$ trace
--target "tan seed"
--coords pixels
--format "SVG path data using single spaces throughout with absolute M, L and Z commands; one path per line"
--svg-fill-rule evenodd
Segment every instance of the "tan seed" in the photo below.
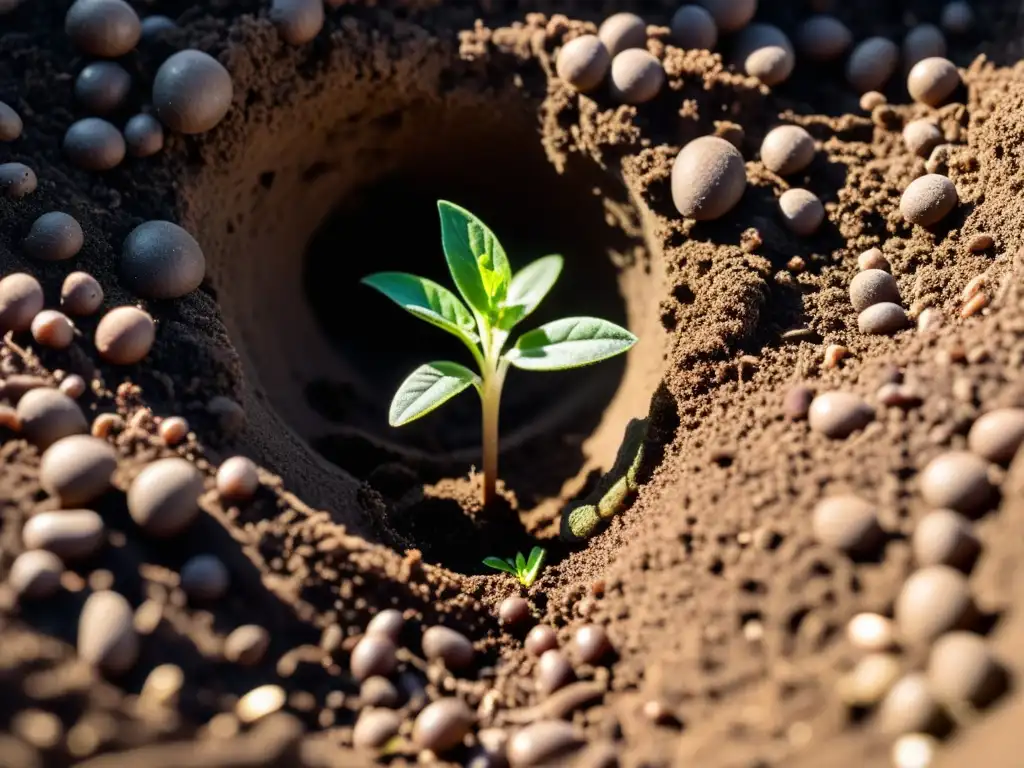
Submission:
M 393 737 L 398 734 L 403 718 L 397 713 L 388 709 L 367 709 L 362 710 L 356 722 L 353 732 L 353 745 L 359 749 L 378 749 L 382 747 Z
M 914 100 L 932 107 L 937 107 L 947 100 L 959 86 L 961 82 L 959 71 L 954 64 L 947 59 L 940 57 L 934 56 L 921 60 L 915 64 L 908 75 L 907 87 L 910 94 Z
M 874 410 L 858 396 L 847 392 L 827 392 L 814 397 L 808 412 L 808 419 L 811 429 L 834 439 L 842 439 L 863 428 L 874 419 Z
M 671 185 L 673 201 L 677 209 L 683 216 L 701 221 L 718 219 L 733 209 L 742 197 L 747 185 L 746 170 L 742 155 L 730 142 L 716 136 L 704 136 L 689 142 L 675 158 L 671 175 Z
M 606 47 L 597 36 L 588 34 L 575 38 L 561 47 L 556 62 L 557 76 L 578 91 L 586 93 L 595 89 L 603 82 L 611 66 L 611 57 Z
M 139 639 L 134 627 L 132 608 L 123 596 L 113 591 L 95 592 L 86 600 L 79 619 L 78 636 L 78 654 L 87 662 L 99 667 L 107 673 L 115 675 L 125 673 L 135 665 L 139 652 Z
M 117 365 L 131 365 L 140 361 L 148 355 L 155 340 L 155 327 L 152 317 L 142 310 L 132 306 L 122 306 L 110 310 L 100 321 L 96 328 L 94 341 L 98 352 L 107 362 Z
M 875 304 L 886 302 L 899 304 L 901 300 L 898 285 L 894 277 L 887 271 L 879 269 L 864 269 L 851 280 L 849 291 L 851 302 L 856 310 L 860 312 Z
M 965 628 L 976 616 L 974 605 L 966 578 L 958 571 L 946 565 L 933 565 L 921 568 L 912 574 L 903 585 L 895 604 L 895 619 L 901 639 L 911 643 L 926 643 L 951 630 Z
M 231 632 L 225 640 L 224 649 L 224 656 L 228 661 L 245 666 L 252 666 L 259 663 L 265 655 L 270 643 L 270 636 L 265 628 L 255 625 L 245 625 L 237 628 Z
M 414 721 L 412 737 L 413 741 L 419 748 L 429 750 L 436 753 L 443 753 L 459 745 L 469 731 L 474 721 L 473 713 L 461 699 L 453 698 L 442 698 L 431 703 L 421 711 Z
M 995 243 L 994 237 L 987 233 L 979 233 L 970 240 L 968 247 L 969 251 L 973 253 L 977 253 L 985 251 L 993 247 Z
M 25 525 L 22 531 L 23 543 L 27 549 L 40 549 L 52 552 L 65 561 L 73 561 L 87 558 L 94 554 L 104 542 L 106 532 L 104 522 L 98 514 L 90 510 L 65 510 L 53 512 L 42 512 L 31 518 Z
M 660 60 L 647 51 L 635 48 L 631 48 L 618 53 L 611 61 L 611 92 L 614 98 L 625 104 L 638 105 L 651 101 L 660 93 L 666 78 L 665 71 Z
M 8 575 L 8 583 L 19 598 L 30 600 L 44 599 L 53 595 L 60 589 L 64 566 L 59 557 L 51 552 L 40 550 L 31 550 L 22 553 L 12 562 Z
M 975 515 L 988 509 L 995 500 L 995 489 L 989 478 L 990 464 L 982 458 L 966 451 L 954 450 L 941 454 L 930 462 L 922 472 L 919 480 L 921 492 L 927 503 L 933 507 L 952 509 L 967 515 Z
M 73 272 L 64 279 L 61 291 L 61 307 L 70 314 L 80 316 L 90 315 L 96 312 L 102 304 L 104 297 L 104 293 L 100 284 L 94 277 L 84 272 Z
M 782 176 L 792 175 L 806 169 L 813 160 L 816 152 L 813 138 L 803 127 L 791 125 L 782 125 L 771 130 L 764 138 L 761 148 L 761 159 L 767 169 Z
M 868 307 L 858 315 L 858 330 L 862 333 L 876 335 L 891 335 L 910 326 L 910 321 L 905 310 L 896 303 L 888 302 L 881 302 Z
M 203 490 L 203 477 L 193 464 L 181 458 L 168 458 L 155 461 L 142 470 L 129 487 L 127 498 L 129 512 L 136 523 L 152 536 L 167 537 L 176 535 L 189 526 L 199 513 L 198 499 Z
M 968 434 L 968 446 L 972 452 L 994 463 L 1006 465 L 1010 463 L 1024 442 L 1024 408 L 1000 408 L 984 414 L 975 421 Z
M 903 194 L 900 204 L 901 213 L 908 223 L 926 227 L 934 226 L 952 212 L 958 204 L 959 200 L 955 186 L 947 177 L 932 173 L 915 179 L 907 188 Z
M 876 548 L 880 542 L 882 532 L 878 524 L 876 508 L 873 504 L 859 497 L 851 495 L 837 495 L 820 500 L 814 509 L 812 526 L 816 539 L 825 546 L 853 554 L 864 554 Z
M 988 304 L 990 300 L 988 295 L 984 293 L 978 293 L 963 305 L 960 313 L 961 319 L 966 319 L 980 313 Z
M 45 347 L 56 349 L 63 349 L 69 346 L 74 338 L 74 327 L 69 319 L 61 312 L 54 310 L 43 310 L 34 317 L 31 326 L 31 332 L 36 342 Z
M 117 466 L 117 456 L 112 446 L 100 439 L 87 435 L 73 435 L 61 439 L 51 445 L 43 454 L 40 464 L 40 483 L 47 492 L 60 499 L 62 505 L 68 507 L 90 503 L 110 488 L 111 477 Z
M 628 49 L 641 49 L 646 48 L 647 36 L 647 26 L 643 19 L 635 14 L 627 12 L 620 12 L 612 15 L 605 19 L 599 27 L 597 36 L 612 57 Z
M 235 712 L 239 720 L 244 723 L 252 723 L 278 711 L 283 707 L 286 701 L 286 693 L 280 686 L 272 684 L 266 684 L 253 689 L 240 698 L 236 705 Z
M 806 237 L 812 235 L 818 230 L 825 218 L 825 209 L 820 199 L 814 193 L 804 189 L 790 189 L 783 193 L 779 200 L 779 206 L 784 225 L 797 236 Z
M 922 158 L 928 158 L 934 149 L 943 142 L 943 136 L 937 125 L 926 119 L 918 119 L 910 122 L 903 128 L 902 137 L 905 145 L 909 151 Z
M 40 388 L 31 390 L 21 397 L 17 406 L 17 415 L 21 423 L 22 431 L 26 438 L 43 451 L 60 439 L 71 435 L 84 433 L 89 429 L 85 417 L 78 405 L 71 398 L 55 389 Z

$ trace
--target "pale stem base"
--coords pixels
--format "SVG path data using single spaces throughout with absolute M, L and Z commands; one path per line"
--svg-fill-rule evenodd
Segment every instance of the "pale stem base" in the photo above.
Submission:
M 491 505 L 497 497 L 498 458 L 499 448 L 499 422 L 500 400 L 505 372 L 500 365 L 484 384 L 482 396 L 482 427 L 483 503 L 485 507 Z

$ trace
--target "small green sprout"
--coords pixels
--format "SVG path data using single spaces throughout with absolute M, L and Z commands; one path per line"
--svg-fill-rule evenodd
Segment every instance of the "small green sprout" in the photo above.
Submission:
M 625 353 L 638 339 L 627 330 L 605 320 L 591 317 L 562 318 L 522 334 L 511 348 L 503 353 L 513 328 L 535 310 L 562 274 L 563 257 L 549 254 L 529 264 L 514 275 L 503 247 L 489 228 L 469 211 L 444 200 L 438 202 L 444 252 L 451 276 L 465 304 L 448 289 L 428 279 L 401 272 L 382 272 L 363 277 L 363 283 L 377 290 L 415 316 L 459 338 L 469 349 L 480 373 L 452 361 L 433 361 L 420 366 L 402 383 L 392 400 L 388 422 L 394 427 L 405 425 L 427 414 L 472 385 L 482 401 L 483 503 L 488 506 L 496 497 L 498 457 L 498 421 L 501 392 L 510 365 L 527 371 L 554 371 L 581 367 Z
M 533 547 L 527 559 L 521 552 L 517 554 L 515 559 L 510 558 L 503 560 L 497 557 L 488 557 L 483 560 L 484 564 L 494 569 L 515 575 L 524 587 L 529 588 L 536 580 L 544 563 L 547 551 L 540 547 Z

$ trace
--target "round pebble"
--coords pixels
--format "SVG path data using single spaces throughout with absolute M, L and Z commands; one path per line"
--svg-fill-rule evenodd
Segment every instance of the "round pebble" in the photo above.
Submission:
M 206 264 L 203 252 L 197 241 L 185 230 L 172 222 L 155 220 L 143 223 L 130 232 L 123 245 L 120 266 L 121 275 L 128 287 L 138 296 L 148 299 L 174 299 L 182 297 L 198 288 L 205 276 Z
M 220 599 L 226 594 L 230 584 L 230 575 L 227 568 L 219 558 L 211 554 L 200 554 L 191 558 L 184 563 L 180 572 L 180 582 L 182 588 L 191 599 L 211 601 Z
M 160 67 L 155 76 L 152 93 L 154 109 L 159 120 L 170 129 L 185 134 L 198 134 L 211 130 L 223 119 L 230 107 L 233 96 L 233 85 L 229 73 L 217 60 L 205 53 L 194 49 L 187 49 L 171 55 Z
M 88 424 L 82 411 L 73 399 L 55 389 L 47 388 L 35 388 L 24 394 L 17 404 L 17 415 L 21 423 L 23 435 L 38 448 L 44 451 L 59 440 L 72 435 L 84 434 L 88 432 Z
M 424 708 L 416 718 L 413 724 L 412 740 L 421 749 L 429 750 L 435 753 L 443 753 L 459 745 L 469 731 L 474 721 L 473 714 L 467 705 L 460 699 L 448 697 L 436 700 Z
M 178 29 L 178 26 L 174 20 L 165 15 L 154 14 L 141 20 L 141 39 L 148 41 L 153 40 L 165 32 Z
M 397 734 L 402 723 L 402 717 L 397 713 L 388 709 L 363 709 L 360 714 L 353 729 L 353 745 L 359 749 L 378 749 L 382 747 Z
M 875 90 L 882 90 L 896 70 L 900 56 L 899 48 L 893 41 L 880 37 L 870 37 L 861 42 L 853 50 L 846 64 L 846 77 L 850 85 L 860 93 Z
M 179 534 L 189 526 L 199 513 L 198 500 L 203 491 L 203 476 L 193 464 L 182 458 L 167 458 L 154 461 L 144 468 L 132 482 L 127 493 L 127 500 L 129 512 L 134 521 L 148 534 L 158 537 L 169 537 Z
M 865 269 L 857 274 L 851 281 L 849 291 L 851 302 L 856 310 L 860 312 L 874 305 L 886 302 L 897 303 L 901 301 L 898 285 L 894 277 L 886 271 L 879 269 Z
M 0 163 L 0 194 L 9 199 L 18 200 L 34 192 L 37 187 L 37 178 L 35 172 L 27 166 L 18 162 Z
M 734 32 L 741 29 L 750 23 L 756 12 L 759 0 L 700 0 L 700 4 L 710 12 L 719 30 L 726 32 Z
M 0 101 L 0 141 L 7 142 L 15 141 L 20 137 L 23 130 L 23 122 L 20 116 L 14 109 L 4 102 Z
M 266 684 L 257 687 L 241 697 L 236 704 L 235 711 L 238 720 L 244 723 L 251 723 L 279 711 L 285 704 L 287 700 L 287 695 L 283 688 L 274 684 Z
M 904 38 L 903 46 L 903 55 L 904 65 L 907 70 L 913 68 L 915 64 L 927 58 L 934 57 L 945 57 L 947 48 L 945 37 L 940 29 L 933 24 L 923 23 L 911 29 Z
M 546 651 L 557 647 L 557 637 L 553 628 L 547 625 L 538 625 L 530 630 L 524 642 L 525 649 L 532 655 L 537 656 L 541 655 Z
M 713 17 L 706 8 L 696 5 L 684 5 L 677 10 L 670 20 L 671 39 L 679 47 L 685 50 L 692 49 L 712 51 L 718 42 L 718 29 Z
M 894 684 L 881 704 L 878 715 L 878 722 L 883 733 L 894 736 L 909 733 L 933 731 L 942 721 L 941 709 L 924 675 L 919 673 L 911 673 L 903 677 Z
M 230 662 L 239 664 L 243 666 L 252 666 L 259 663 L 265 655 L 270 643 L 270 636 L 266 629 L 257 625 L 243 625 L 232 631 L 225 640 L 223 652 L 225 658 Z
M 298 46 L 312 41 L 320 32 L 323 27 L 325 18 L 323 0 L 272 0 L 269 15 L 270 20 L 274 23 L 283 40 L 290 45 Z
M 635 48 L 630 48 L 614 56 L 611 65 L 611 91 L 613 96 L 622 103 L 637 105 L 649 102 L 657 96 L 665 81 L 665 71 L 660 61 L 648 51 Z
M 90 594 L 83 607 L 79 619 L 77 645 L 78 655 L 88 663 L 96 666 L 111 674 L 120 674 L 128 671 L 136 662 L 139 651 L 139 639 L 133 624 L 133 611 L 126 599 L 118 593 L 104 590 Z
M 149 314 L 134 306 L 115 307 L 105 314 L 98 324 L 94 336 L 94 343 L 101 357 L 108 362 L 117 365 L 132 365 L 144 359 L 151 349 L 155 339 L 155 326 L 152 318 Z
M 894 768 L 929 768 L 932 764 L 939 746 L 938 741 L 930 735 L 917 733 L 909 733 L 901 736 L 894 741 L 891 753 L 891 758 Z
M 388 679 L 381 676 L 371 676 L 361 683 L 359 696 L 361 704 L 367 707 L 382 707 L 393 708 L 399 706 L 400 698 L 397 688 Z
M 609 71 L 611 64 L 611 57 L 601 40 L 595 35 L 587 34 L 575 38 L 561 47 L 556 62 L 556 70 L 558 77 L 579 92 L 588 92 L 594 90 L 603 82 Z
M 440 659 L 449 670 L 465 669 L 473 662 L 474 650 L 471 641 L 460 633 L 450 628 L 442 626 L 432 626 L 425 631 L 422 640 L 422 647 L 426 658 L 432 661 Z
M 910 320 L 906 312 L 900 305 L 889 302 L 882 302 L 873 305 L 862 311 L 858 316 L 858 329 L 861 333 L 876 335 L 890 335 L 910 326 Z
M 928 174 L 914 180 L 903 193 L 900 204 L 901 213 L 908 223 L 926 227 L 935 225 L 952 212 L 959 202 L 955 186 L 947 177 L 936 174 Z
M 954 2 L 947 3 L 943 8 L 941 14 L 941 23 L 944 29 L 954 34 L 964 34 L 971 30 L 974 23 L 974 11 L 969 3 L 958 0 Z
M 44 308 L 44 297 L 41 285 L 34 277 L 25 273 L 13 273 L 0 280 L 0 333 L 11 331 L 19 332 L 29 330 L 36 315 Z
M 825 209 L 819 198 L 813 193 L 805 189 L 790 189 L 783 193 L 779 200 L 779 207 L 784 223 L 789 230 L 798 236 L 805 237 L 814 234 L 822 224 L 825 216 Z
M 75 97 L 81 106 L 94 114 L 105 115 L 119 108 L 127 98 L 131 89 L 132 81 L 130 74 L 119 64 L 109 61 L 99 61 L 86 66 L 77 77 L 74 88 Z
M 874 410 L 858 396 L 847 392 L 835 391 L 821 394 L 815 397 L 808 412 L 808 421 L 811 429 L 834 439 L 842 439 L 863 428 L 874 419 Z
M 210 399 L 206 406 L 207 413 L 216 419 L 219 429 L 227 435 L 234 435 L 246 427 L 247 419 L 245 411 L 240 404 L 228 397 L 222 395 L 218 395 Z
M 236 456 L 225 461 L 218 470 L 216 477 L 216 484 L 218 492 L 222 498 L 230 500 L 243 501 L 251 499 L 255 494 L 259 486 L 259 478 L 257 468 L 254 462 L 246 457 Z
M 943 142 L 943 135 L 937 126 L 928 119 L 919 119 L 909 122 L 903 129 L 902 136 L 905 146 L 914 154 L 923 158 L 928 158 L 933 150 Z
M 895 637 L 893 622 L 888 618 L 879 614 L 866 612 L 855 615 L 847 624 L 847 637 L 854 646 L 861 650 L 872 652 L 886 651 L 893 646 Z
M 946 565 L 963 571 L 971 566 L 980 551 L 980 543 L 974 534 L 970 521 L 956 512 L 946 509 L 938 509 L 928 513 L 916 525 L 911 539 L 912 551 L 916 562 L 919 566 Z
M 861 271 L 872 270 L 881 270 L 887 272 L 891 272 L 891 266 L 879 248 L 872 248 L 858 255 L 858 266 Z
M 806 169 L 813 160 L 816 152 L 813 138 L 803 127 L 789 125 L 782 125 L 773 129 L 765 136 L 760 150 L 762 162 L 767 169 L 782 176 L 794 174 Z
M 77 48 L 83 52 L 100 58 L 115 58 L 123 56 L 134 49 L 141 36 L 141 22 L 133 8 L 123 0 L 75 0 L 67 12 L 65 19 L 65 31 Z
M 633 13 L 621 12 L 608 17 L 603 21 L 598 30 L 598 37 L 613 58 L 618 54 L 627 49 L 645 49 L 647 40 L 647 26 L 643 19 Z
M 798 385 L 788 391 L 784 399 L 783 406 L 784 415 L 789 419 L 793 421 L 801 420 L 807 417 L 810 407 L 815 395 L 814 391 L 809 387 L 802 385 Z
M 989 703 L 1000 691 L 1002 680 L 1000 667 L 983 638 L 973 633 L 957 631 L 942 636 L 936 641 L 931 650 L 927 667 L 927 676 L 931 689 L 939 700 L 953 704 L 969 703 L 977 708 Z
M 166 444 L 171 446 L 179 444 L 187 437 L 190 427 L 188 421 L 182 417 L 178 416 L 164 418 L 159 424 L 158 431 L 160 437 Z
M 381 634 L 367 634 L 357 644 L 353 650 L 350 659 L 350 671 L 360 682 L 372 676 L 388 676 L 393 672 L 397 663 L 395 644 L 387 637 Z
M 573 650 L 578 660 L 585 664 L 597 664 L 608 655 L 612 648 L 607 632 L 601 625 L 585 625 L 577 629 L 573 636 Z
M 64 507 L 77 506 L 90 503 L 109 489 L 112 475 L 118 464 L 117 455 L 113 447 L 105 441 L 86 434 L 75 434 L 58 440 L 45 450 L 40 460 L 39 477 L 42 488 L 51 495 L 58 498 Z
M 875 505 L 859 497 L 851 495 L 838 495 L 823 499 L 816 504 L 813 514 L 812 527 L 816 539 L 825 546 L 851 554 L 867 554 L 878 546 L 882 538 L 882 532 L 878 522 Z
M 841 57 L 852 44 L 853 36 L 849 28 L 841 21 L 834 16 L 819 14 L 806 19 L 800 26 L 796 36 L 797 44 L 801 53 L 811 60 L 822 62 L 831 61 Z
M 78 221 L 67 213 L 54 211 L 42 215 L 36 219 L 22 244 L 23 250 L 28 257 L 43 261 L 60 261 L 72 258 L 78 254 L 84 243 L 84 233 Z
M 968 434 L 968 445 L 971 451 L 993 463 L 1006 465 L 1012 461 L 1024 441 L 1024 408 L 1001 408 L 989 412 L 976 419 Z
M 163 149 L 165 139 L 163 127 L 156 118 L 148 114 L 137 114 L 130 118 L 125 125 L 123 133 L 128 154 L 137 158 L 143 158 L 151 156 L 159 152 Z
M 766 85 L 773 86 L 780 84 L 789 78 L 795 65 L 795 52 L 789 39 L 780 28 L 767 24 L 755 23 L 747 26 L 737 37 L 734 43 L 734 56 L 748 75 L 756 78 Z
M 71 344 L 74 338 L 74 327 L 70 320 L 61 312 L 54 310 L 42 310 L 32 321 L 31 330 L 34 340 L 42 346 L 55 349 L 65 349 Z
M 975 515 L 988 509 L 994 501 L 995 489 L 989 478 L 990 464 L 982 458 L 966 451 L 954 450 L 939 455 L 926 466 L 920 477 L 920 488 L 925 501 L 933 507 L 951 509 L 966 515 Z
M 42 550 L 32 550 L 21 553 L 11 564 L 8 574 L 8 583 L 19 598 L 31 600 L 44 599 L 53 595 L 60 589 L 62 575 L 64 568 L 62 561 L 54 553 Z
M 114 125 L 100 118 L 88 117 L 77 121 L 68 128 L 63 141 L 63 150 L 70 162 L 79 168 L 90 171 L 103 171 L 112 169 L 121 163 L 125 156 L 126 148 L 123 136 Z
M 955 65 L 947 59 L 940 57 L 930 57 L 923 59 L 914 65 L 908 76 L 907 85 L 908 91 L 914 100 L 929 106 L 936 107 L 942 104 L 955 92 L 961 81 L 959 72 Z
M 511 768 L 534 768 L 541 766 L 555 764 L 582 746 L 583 741 L 576 736 L 574 728 L 570 723 L 560 720 L 539 720 L 521 729 L 510 739 L 507 750 L 507 757 Z
M 543 653 L 539 658 L 535 672 L 537 689 L 542 695 L 548 695 L 561 688 L 573 680 L 574 676 L 572 667 L 568 660 L 562 652 L 556 649 L 551 649 Z
M 519 624 L 526 621 L 530 616 L 530 607 L 528 601 L 521 597 L 517 596 L 510 596 L 502 601 L 498 610 L 499 618 L 503 626 L 509 626 Z
M 877 91 L 869 91 L 861 95 L 859 102 L 860 107 L 863 111 L 871 112 L 878 107 L 885 105 L 887 102 L 885 95 Z
M 87 273 L 78 271 L 69 274 L 64 280 L 61 290 L 61 307 L 69 314 L 79 316 L 85 316 L 93 314 L 99 309 L 103 302 L 104 294 L 101 286 L 97 280 Z
M 398 642 L 405 625 L 405 620 L 400 611 L 393 609 L 386 609 L 379 612 L 371 619 L 366 628 L 366 634 L 370 635 L 374 634 L 381 635 L 390 640 L 394 643 Z
M 859 707 L 873 707 L 881 701 L 900 677 L 901 669 L 899 659 L 894 654 L 874 652 L 866 655 L 860 659 L 851 671 L 841 679 L 838 687 L 841 697 L 848 706 Z
M 742 197 L 747 185 L 746 171 L 743 157 L 733 144 L 724 139 L 714 136 L 705 136 L 691 141 L 680 151 L 674 162 L 671 175 L 671 185 L 673 201 L 678 211 L 685 217 L 703 221 L 720 218 L 734 208 Z
M 961 572 L 945 565 L 930 565 L 917 570 L 905 582 L 895 603 L 895 619 L 901 639 L 913 643 L 929 642 L 948 631 L 964 627 L 974 616 L 974 608 L 969 586 L 965 577 Z
M 87 384 L 83 378 L 75 373 L 64 378 L 60 383 L 58 387 L 59 391 L 76 400 L 84 394 L 87 388 Z

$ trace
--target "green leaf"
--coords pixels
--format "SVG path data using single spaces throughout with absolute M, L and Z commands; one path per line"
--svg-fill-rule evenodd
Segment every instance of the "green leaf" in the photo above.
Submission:
M 438 204 L 442 230 L 442 241 L 446 259 L 454 281 L 466 302 L 483 317 L 494 323 L 497 319 L 498 307 L 505 298 L 511 279 L 511 269 L 506 255 L 497 238 L 485 224 L 470 212 L 452 203 L 440 200 Z
M 630 349 L 637 341 L 637 337 L 625 329 L 599 318 L 576 317 L 557 320 L 524 334 L 519 339 L 515 347 L 507 353 L 507 358 L 512 365 L 524 370 L 545 371 L 570 369 L 591 364 L 613 357 Z
M 445 361 L 435 361 L 419 367 L 401 384 L 392 401 L 389 413 L 389 424 L 395 427 L 404 425 L 429 413 L 470 386 L 480 386 L 480 379 L 476 374 L 459 364 Z
M 540 547 L 534 547 L 531 551 L 524 576 L 520 580 L 522 584 L 528 588 L 535 582 L 545 561 L 547 551 Z
M 475 322 L 471 313 L 451 291 L 428 279 L 401 272 L 381 272 L 364 277 L 360 282 L 375 289 L 415 316 L 473 344 L 479 343 L 479 338 L 475 332 Z
M 525 572 L 526 568 L 526 560 L 522 553 L 520 552 L 516 554 L 516 559 L 515 563 L 517 572 L 521 574 Z
M 483 563 L 491 568 L 516 575 L 515 569 L 509 566 L 505 561 L 500 558 L 491 556 L 484 559 Z
M 527 560 L 527 568 L 531 569 L 535 568 L 538 561 L 543 559 L 546 553 L 544 549 L 538 546 L 533 547 Z
M 502 329 L 509 330 L 527 316 L 533 312 L 550 291 L 561 274 L 564 262 L 563 257 L 556 255 L 549 255 L 536 260 L 525 267 L 513 276 L 506 295 L 499 325 Z

